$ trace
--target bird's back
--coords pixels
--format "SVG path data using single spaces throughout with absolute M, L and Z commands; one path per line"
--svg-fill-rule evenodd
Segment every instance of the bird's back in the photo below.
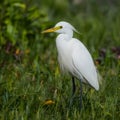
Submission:
M 72 58 L 74 66 L 74 71 L 83 76 L 89 84 L 97 90 L 99 89 L 99 86 L 97 73 L 93 60 L 89 52 L 85 46 L 84 47 L 83 43 L 78 40 L 74 38 L 72 40 L 72 47 L 73 51 L 72 54 Z

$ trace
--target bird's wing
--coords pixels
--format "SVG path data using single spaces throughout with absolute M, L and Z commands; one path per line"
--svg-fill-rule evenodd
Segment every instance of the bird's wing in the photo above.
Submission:
M 74 70 L 76 70 L 73 72 L 76 72 L 83 76 L 92 87 L 93 87 L 97 90 L 99 90 L 99 87 L 98 78 L 95 66 L 91 56 L 89 52 L 86 48 L 79 40 L 75 39 L 74 38 L 72 45 L 73 48 L 71 49 L 73 49 L 72 58 L 74 66 Z

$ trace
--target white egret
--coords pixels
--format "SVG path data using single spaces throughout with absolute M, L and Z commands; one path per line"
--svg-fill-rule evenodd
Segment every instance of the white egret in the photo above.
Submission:
M 61 69 L 64 73 L 65 71 L 71 74 L 72 78 L 73 91 L 72 95 L 74 95 L 75 91 L 75 83 L 74 78 L 76 78 L 80 80 L 80 96 L 81 94 L 80 100 L 80 104 L 82 107 L 82 81 L 83 83 L 87 83 L 91 86 L 97 90 L 99 90 L 99 83 L 98 76 L 95 65 L 94 64 L 93 60 L 89 52 L 85 46 L 84 46 L 82 42 L 75 38 L 73 38 L 73 31 L 77 31 L 76 30 L 72 25 L 67 22 L 61 21 L 55 25 L 55 27 L 48 29 L 42 32 L 42 33 L 55 32 L 59 33 L 59 34 L 56 39 L 56 43 L 58 54 L 58 59 L 60 66 Z

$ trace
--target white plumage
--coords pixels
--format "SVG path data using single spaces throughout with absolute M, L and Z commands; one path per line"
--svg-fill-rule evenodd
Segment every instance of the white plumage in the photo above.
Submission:
M 75 77 L 82 80 L 82 82 L 87 83 L 88 83 L 97 90 L 99 90 L 99 86 L 97 72 L 92 58 L 89 52 L 83 44 L 83 43 L 78 40 L 79 39 L 73 38 L 73 30 L 76 30 L 71 25 L 65 22 L 59 22 L 55 27 L 59 26 L 63 26 L 63 28 L 57 31 L 56 32 L 60 33 L 56 39 L 56 43 L 58 54 L 58 58 L 60 66 L 62 70 L 62 71 L 66 71 L 70 73 Z
M 100 77 L 99 76 L 97 73 L 96 68 L 94 64 L 93 60 L 89 52 L 85 46 L 84 46 L 82 42 L 75 38 L 73 38 L 73 31 L 77 31 L 72 25 L 66 22 L 60 22 L 56 24 L 55 27 L 52 28 L 44 31 L 41 33 L 55 32 L 59 33 L 59 34 L 56 39 L 56 43 L 58 54 L 58 59 L 60 66 L 60 67 L 63 72 L 67 72 L 71 74 L 72 76 L 73 89 L 72 98 L 74 97 L 75 89 L 76 91 L 74 77 L 80 80 L 80 105 L 82 108 L 82 85 L 81 83 L 83 82 L 90 85 L 91 86 L 97 90 L 99 90 L 99 82 L 98 82 Z M 71 99 L 70 104 L 71 106 L 72 100 L 72 99 Z

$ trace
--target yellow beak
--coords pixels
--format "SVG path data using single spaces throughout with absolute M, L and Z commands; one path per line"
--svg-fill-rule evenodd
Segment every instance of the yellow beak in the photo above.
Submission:
M 58 27 L 51 28 L 44 31 L 41 33 L 45 33 L 54 32 L 62 28 L 62 26 L 56 26 Z

